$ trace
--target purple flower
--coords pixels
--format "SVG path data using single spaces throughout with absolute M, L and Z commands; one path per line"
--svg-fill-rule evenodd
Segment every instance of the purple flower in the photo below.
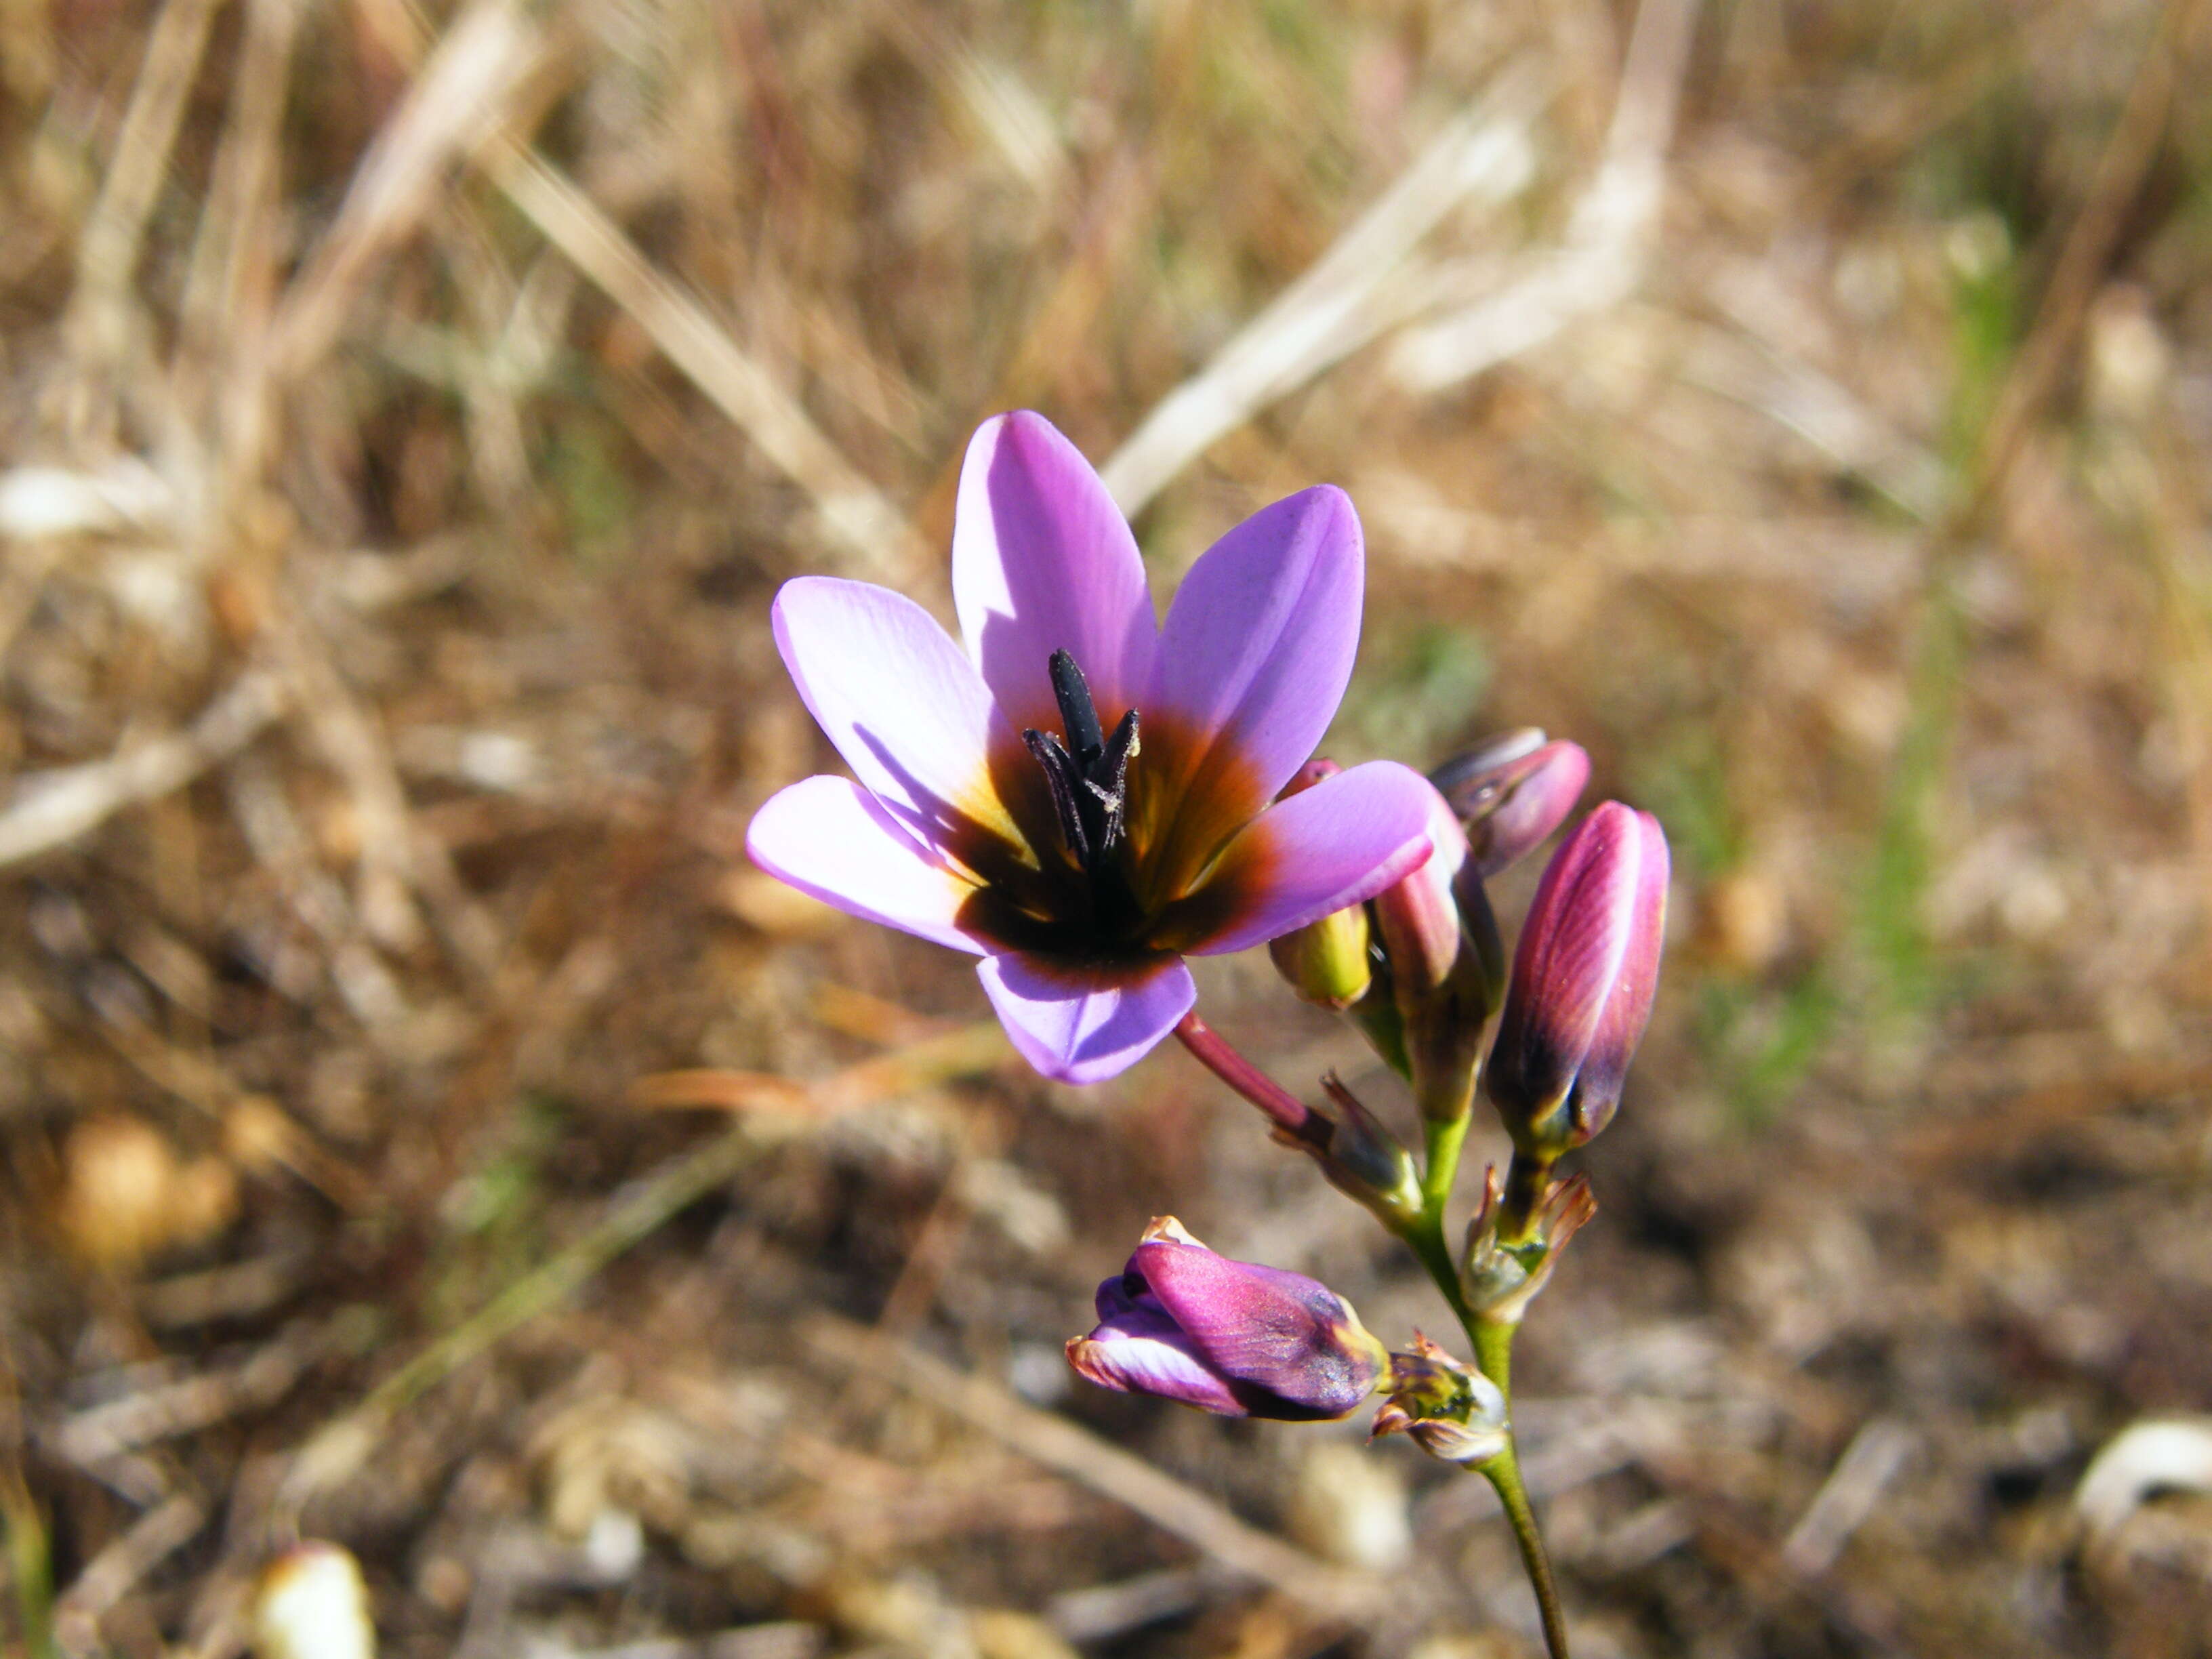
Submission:
M 1271 805 L 1327 727 L 1346 686 L 1357 644 L 1364 574 L 1362 537 L 1348 498 L 1334 488 L 1314 488 L 1263 508 L 1200 558 L 1158 625 L 1132 532 L 1088 463 L 1048 422 L 1024 411 L 988 421 L 969 444 L 957 497 L 952 587 L 966 652 L 916 603 L 871 584 L 810 577 L 787 582 L 774 605 L 774 635 L 802 698 L 859 780 L 817 775 L 781 791 L 754 817 L 746 845 L 757 865 L 842 909 L 979 956 L 982 985 L 1018 1049 L 1042 1073 L 1072 1082 L 1097 1081 L 1124 1070 L 1175 1027 L 1196 996 L 1182 956 L 1240 951 L 1367 898 L 1425 857 L 1424 781 L 1403 766 L 1370 763 Z
M 1090 1334 L 1067 1342 L 1068 1360 L 1088 1381 L 1109 1389 L 1164 1398 L 1223 1415 L 1301 1421 L 1341 1418 L 1358 1407 L 1386 1375 L 1390 1358 L 1343 1299 L 1320 1283 L 1300 1274 L 1229 1260 L 1206 1249 L 1170 1217 L 1153 1220 L 1122 1273 L 1102 1282 L 1095 1300 L 1100 1322 Z
M 1665 836 L 1655 817 L 1609 801 L 1595 810 L 1562 844 L 1541 878 L 1518 940 L 1504 1012 L 1485 1075 L 1486 1085 L 1518 1149 L 1548 1158 L 1583 1144 L 1605 1127 L 1617 1106 L 1626 1071 L 1650 1017 L 1663 940 L 1669 860 Z

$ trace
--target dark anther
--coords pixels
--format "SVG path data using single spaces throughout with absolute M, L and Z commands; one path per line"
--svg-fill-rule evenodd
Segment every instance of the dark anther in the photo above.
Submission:
M 1025 744 L 1045 773 L 1064 841 L 1079 866 L 1087 870 L 1091 864 L 1091 849 L 1080 805 L 1087 785 L 1059 737 L 1033 729 L 1025 729 L 1022 734 Z
M 1022 733 L 1025 743 L 1046 775 L 1063 838 L 1078 866 L 1096 872 L 1123 838 L 1128 763 L 1139 751 L 1138 713 L 1132 708 L 1124 714 L 1109 739 L 1104 735 L 1087 682 L 1070 653 L 1060 649 L 1049 659 L 1050 675 L 1066 737 L 1030 729 Z
M 1103 733 L 1087 681 L 1070 652 L 1057 649 L 1049 659 L 1049 672 L 1067 743 L 1078 766 L 1086 776 L 1100 757 L 1104 745 Z

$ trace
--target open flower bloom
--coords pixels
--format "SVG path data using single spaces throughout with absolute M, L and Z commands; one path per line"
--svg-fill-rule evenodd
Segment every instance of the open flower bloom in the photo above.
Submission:
M 1484 1083 L 1518 1150 L 1552 1158 L 1583 1144 L 1606 1127 L 1617 1108 L 1626 1070 L 1651 1013 L 1664 938 L 1670 855 L 1657 819 L 1615 801 L 1596 808 L 1563 843 L 1541 877 L 1517 944 L 1506 1000 Z
M 1109 1389 L 1164 1398 L 1223 1415 L 1306 1421 L 1342 1417 L 1358 1407 L 1386 1375 L 1390 1356 L 1342 1298 L 1317 1281 L 1295 1273 L 1232 1261 L 1206 1248 L 1170 1217 L 1153 1220 L 1123 1273 L 1101 1283 L 1095 1298 L 1099 1323 L 1090 1334 L 1067 1342 L 1069 1361 L 1087 1380 Z
M 1018 412 L 988 421 L 969 444 L 957 496 L 952 584 L 965 651 L 916 603 L 874 585 L 810 576 L 787 583 L 774 605 L 774 635 L 801 697 L 858 778 L 810 777 L 773 797 L 751 821 L 747 851 L 759 866 L 840 908 L 979 956 L 981 984 L 1019 1052 L 1044 1074 L 1078 1084 L 1111 1077 L 1148 1051 L 1189 1011 L 1196 993 L 1182 956 L 1240 951 L 1372 896 L 1426 856 L 1425 780 L 1394 763 L 1365 764 L 1271 805 L 1323 733 L 1347 685 L 1358 634 L 1364 563 L 1358 521 L 1342 491 L 1316 487 L 1268 507 L 1224 536 L 1193 568 L 1159 625 L 1130 528 L 1081 454 L 1042 416 Z

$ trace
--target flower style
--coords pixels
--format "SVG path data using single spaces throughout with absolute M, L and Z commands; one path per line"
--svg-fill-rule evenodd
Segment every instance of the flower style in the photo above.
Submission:
M 867 583 L 805 576 L 786 584 L 773 607 L 775 641 L 803 700 L 859 780 L 817 775 L 780 792 L 752 819 L 746 849 L 757 866 L 842 909 L 978 956 L 981 984 L 1017 1048 L 1046 1076 L 1081 1084 L 1114 1076 L 1157 1044 L 1193 1006 L 1195 988 L 1182 957 L 1243 950 L 1373 896 L 1427 856 L 1425 780 L 1390 762 L 1358 766 L 1279 803 L 1274 796 L 1310 757 L 1342 698 L 1357 647 L 1364 566 L 1358 521 L 1342 491 L 1319 486 L 1273 504 L 1230 532 L 1196 562 L 1158 625 L 1130 528 L 1081 454 L 1041 416 L 1018 411 L 986 422 L 969 444 L 957 495 L 951 583 L 965 653 L 919 605 Z
M 1650 1015 L 1664 935 L 1670 855 L 1656 817 L 1610 801 L 1595 810 L 1563 843 L 1543 874 L 1517 944 L 1506 1000 L 1484 1081 L 1517 1149 L 1540 1159 L 1581 1146 L 1606 1127 L 1617 1108 L 1626 1070 Z
M 1383 1345 L 1366 1331 L 1348 1304 L 1320 1282 L 1291 1272 L 1232 1261 L 1210 1250 L 1168 1216 L 1152 1222 L 1123 1273 L 1101 1283 L 1097 1294 L 1097 1328 L 1066 1344 L 1069 1361 L 1086 1379 L 1104 1388 L 1164 1398 L 1223 1415 L 1304 1422 L 1340 1418 L 1357 1408 L 1386 1376 L 1391 1361 Z

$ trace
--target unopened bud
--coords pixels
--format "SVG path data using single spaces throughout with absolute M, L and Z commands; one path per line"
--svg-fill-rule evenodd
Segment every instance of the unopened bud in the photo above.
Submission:
M 254 1649 L 258 1659 L 374 1659 L 375 1644 L 366 1588 L 354 1557 L 334 1544 L 308 1541 L 291 1548 L 264 1571 L 257 1588 L 252 1607 Z
M 1371 902 L 1396 1017 L 1395 1031 L 1425 1117 L 1433 1122 L 1456 1122 L 1469 1108 L 1484 1028 L 1493 1004 L 1497 975 L 1496 927 L 1480 883 L 1471 876 L 1468 842 L 1448 802 L 1432 790 L 1428 831 L 1432 851 L 1422 866 Z
M 1571 813 L 1588 781 L 1590 767 L 1587 753 L 1571 741 L 1547 741 L 1541 730 L 1526 728 L 1501 737 L 1445 763 L 1431 777 L 1466 827 L 1475 872 L 1483 879 L 1495 874 L 1540 846 Z
M 1370 983 L 1370 929 L 1365 907 L 1352 906 L 1270 941 L 1269 954 L 1279 973 L 1303 1000 L 1334 1011 L 1346 1010 L 1366 994 Z M 1277 799 L 1287 799 L 1342 769 L 1334 762 L 1317 758 L 1299 770 Z
M 1088 1380 L 1111 1389 L 1154 1395 L 1219 1414 L 1299 1421 L 1341 1418 L 1355 1409 L 1384 1376 L 1390 1357 L 1343 1298 L 1310 1277 L 1219 1256 L 1192 1237 L 1171 1217 L 1153 1221 L 1122 1273 L 1103 1282 L 1097 1291 L 1097 1327 L 1067 1344 L 1069 1363 Z
M 1608 1123 L 1618 1104 L 1627 1066 L 1649 1020 L 1663 939 L 1669 860 L 1665 836 L 1655 817 L 1610 801 L 1597 808 L 1563 844 L 1545 872 L 1518 940 L 1504 1012 L 1486 1073 L 1486 1087 L 1518 1151 L 1547 1161 L 1587 1142 Z
M 1494 1382 L 1416 1332 L 1410 1352 L 1391 1354 L 1389 1375 L 1382 1386 L 1390 1396 L 1372 1421 L 1370 1439 L 1395 1432 L 1405 1432 L 1431 1455 L 1446 1462 L 1469 1464 L 1484 1463 L 1505 1450 L 1510 1434 L 1505 1399 Z

